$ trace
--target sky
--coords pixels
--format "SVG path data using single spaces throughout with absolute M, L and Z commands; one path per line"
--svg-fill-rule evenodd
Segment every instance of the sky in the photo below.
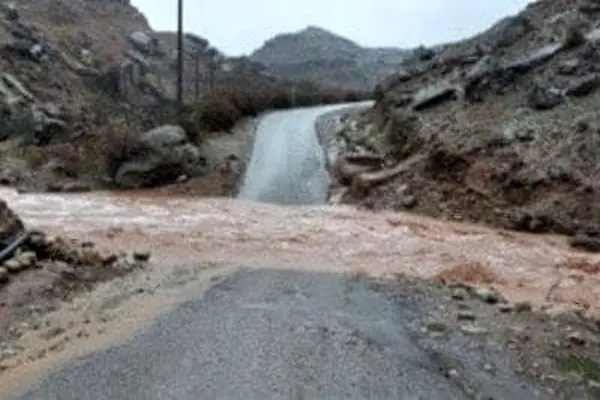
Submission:
M 363 46 L 376 47 L 390 46 L 397 47 L 414 47 L 421 44 L 430 45 L 461 39 L 482 31 L 501 18 L 519 11 L 525 7 L 531 0 L 212 0 L 184 0 L 184 29 L 205 37 L 220 50 L 231 56 L 248 54 L 262 45 L 264 41 L 279 33 L 299 31 L 309 25 L 318 26 L 350 39 Z M 145 14 L 154 30 L 177 30 L 177 0 L 132 0 L 133 4 Z

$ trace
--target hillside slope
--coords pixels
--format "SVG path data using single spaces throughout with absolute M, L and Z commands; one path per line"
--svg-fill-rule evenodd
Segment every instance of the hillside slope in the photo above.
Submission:
M 0 3 L 0 138 L 0 183 L 25 187 L 29 190 L 46 190 L 52 180 L 61 181 L 51 190 L 63 190 L 67 181 L 70 190 L 109 186 L 132 187 L 161 184 L 183 176 L 207 172 L 201 143 L 207 131 L 229 131 L 243 116 L 253 116 L 265 109 L 291 107 L 289 82 L 266 72 L 264 67 L 246 57 L 227 57 L 205 39 L 188 33 L 184 39 L 184 99 L 188 106 L 184 113 L 178 113 L 175 106 L 177 69 L 177 42 L 175 33 L 153 31 L 144 16 L 126 0 L 24 0 L 17 3 Z M 297 96 L 301 105 L 339 101 L 347 98 L 346 94 L 334 93 L 321 87 L 305 84 Z M 150 133 L 142 140 L 144 132 L 167 123 L 181 125 L 183 130 L 173 126 Z M 163 151 L 166 142 L 174 146 L 185 144 L 184 148 Z M 181 167 L 193 159 L 193 167 Z M 119 170 L 130 178 L 121 180 Z M 121 168 L 127 161 L 132 161 L 126 169 Z M 182 153 L 174 159 L 170 156 Z
M 600 116 L 598 109 L 600 98 L 600 32 L 597 26 L 600 9 L 598 2 L 579 0 L 540 0 L 516 15 L 505 18 L 486 31 L 470 39 L 444 47 L 443 52 L 428 61 L 407 63 L 379 84 L 375 92 L 377 100 L 374 108 L 357 120 L 348 120 L 338 133 L 336 141 L 348 154 L 339 159 L 337 172 L 340 184 L 347 187 L 340 195 L 342 202 L 358 203 L 372 209 L 408 209 L 438 217 L 482 222 L 506 228 L 537 232 L 554 232 L 573 236 L 572 245 L 592 251 L 600 251 L 600 134 Z
M 289 78 L 309 79 L 331 84 L 360 89 L 371 89 L 378 80 L 390 74 L 408 52 L 402 49 L 388 48 L 364 48 L 348 39 L 314 26 L 310 26 L 300 31 L 292 33 L 280 34 L 267 41 L 261 47 L 251 54 L 250 58 L 267 66 L 272 73 Z

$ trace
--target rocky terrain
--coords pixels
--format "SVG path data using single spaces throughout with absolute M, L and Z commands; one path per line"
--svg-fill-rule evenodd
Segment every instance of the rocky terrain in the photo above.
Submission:
M 131 254 L 116 254 L 97 250 L 93 242 L 62 237 L 50 237 L 42 232 L 30 230 L 8 206 L 5 202 L 0 201 L 0 242 L 2 246 L 0 253 L 0 363 L 14 355 L 9 349 L 10 342 L 18 338 L 25 328 L 34 328 L 40 317 L 58 308 L 62 301 L 67 301 L 80 292 L 92 289 L 97 283 L 120 277 L 142 267 L 150 259 L 150 254 L 145 252 L 135 252 Z
M 280 34 L 267 41 L 258 49 L 250 55 L 250 59 L 267 66 L 268 71 L 279 76 L 298 79 L 299 78 L 363 90 L 371 90 L 379 80 L 387 76 L 409 55 L 413 55 L 413 51 L 396 48 L 365 48 L 350 40 L 318 27 L 310 26 L 298 32 Z
M 0 122 L 0 182 L 26 190 L 79 191 L 97 188 L 132 188 L 160 185 L 188 177 L 211 175 L 218 166 L 207 161 L 210 157 L 203 145 L 207 133 L 228 133 L 243 117 L 253 117 L 267 109 L 290 107 L 289 81 L 266 73 L 264 67 L 246 57 L 227 57 L 205 39 L 192 34 L 184 34 L 184 98 L 187 108 L 180 114 L 175 107 L 177 54 L 175 33 L 152 31 L 144 16 L 127 1 L 47 0 L 40 1 L 1 2 L 0 7 L 0 103 L 2 114 Z M 305 89 L 298 92 L 298 104 L 342 101 L 349 95 L 306 83 Z M 219 163 L 225 162 L 232 154 L 219 154 Z
M 334 133 L 330 149 L 336 160 L 332 170 L 338 182 L 334 202 L 355 203 L 370 209 L 411 210 L 439 218 L 480 222 L 498 227 L 540 233 L 549 232 L 570 235 L 573 247 L 595 252 L 600 251 L 600 171 L 597 157 L 600 152 L 600 115 L 598 111 L 600 79 L 600 31 L 597 25 L 600 8 L 599 2 L 584 0 L 542 0 L 531 4 L 519 14 L 505 18 L 486 31 L 470 39 L 449 45 L 429 60 L 408 62 L 378 85 L 375 91 L 376 103 L 372 109 L 362 115 L 346 117 L 329 127 Z

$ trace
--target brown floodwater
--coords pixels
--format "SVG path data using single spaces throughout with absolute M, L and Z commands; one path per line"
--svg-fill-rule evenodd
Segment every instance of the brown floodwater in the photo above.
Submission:
M 577 304 L 586 307 L 596 315 L 600 309 L 600 257 L 571 250 L 563 237 L 520 234 L 460 223 L 439 221 L 420 216 L 402 213 L 372 213 L 359 211 L 347 206 L 280 206 L 230 199 L 189 197 L 150 190 L 146 191 L 111 193 L 98 192 L 78 194 L 17 194 L 13 189 L 1 188 L 0 194 L 31 228 L 41 229 L 52 234 L 66 235 L 96 242 L 99 247 L 114 250 L 146 249 L 151 251 L 154 262 L 166 265 L 196 263 L 210 261 L 250 266 L 323 270 L 380 277 L 413 276 L 485 284 L 501 291 L 510 299 L 516 301 L 530 301 L 538 305 L 553 303 Z

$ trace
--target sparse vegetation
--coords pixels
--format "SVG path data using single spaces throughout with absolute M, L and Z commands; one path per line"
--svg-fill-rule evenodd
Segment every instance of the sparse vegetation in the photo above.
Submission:
M 253 117 L 265 111 L 291 108 L 297 106 L 309 106 L 366 100 L 370 98 L 370 93 L 357 91 L 334 87 L 321 87 L 307 83 L 302 83 L 297 85 L 294 96 L 289 85 L 278 85 L 250 90 L 242 89 L 217 89 L 207 94 L 202 102 L 188 106 L 176 117 L 174 122 L 183 127 L 193 141 L 198 142 L 203 132 L 216 132 L 229 131 L 241 119 L 245 117 Z

